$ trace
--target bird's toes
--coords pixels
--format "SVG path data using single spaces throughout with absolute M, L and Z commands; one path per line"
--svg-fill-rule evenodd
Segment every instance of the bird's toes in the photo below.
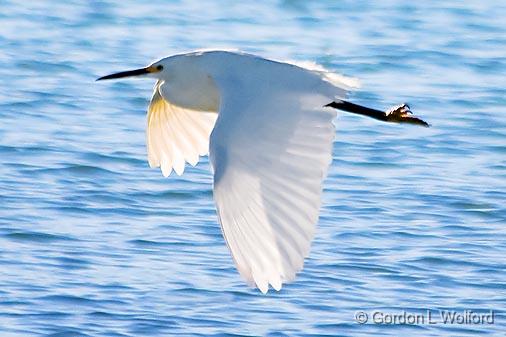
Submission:
M 427 127 L 430 125 L 428 123 L 414 116 L 408 104 L 405 103 L 400 105 L 393 107 L 386 112 L 387 121 L 392 122 L 403 123 L 407 123 L 421 125 Z
M 404 103 L 393 107 L 386 111 L 386 115 L 391 118 L 399 117 L 408 115 L 412 113 L 408 104 Z

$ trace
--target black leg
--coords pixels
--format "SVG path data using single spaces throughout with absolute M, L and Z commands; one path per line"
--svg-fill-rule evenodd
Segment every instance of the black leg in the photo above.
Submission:
M 349 102 L 341 100 L 335 101 L 324 106 L 327 107 L 331 107 L 340 110 L 353 113 L 367 116 L 378 120 L 387 122 L 408 123 L 420 125 L 427 127 L 430 125 L 422 120 L 418 118 L 413 116 L 408 105 L 404 104 L 394 107 L 387 111 L 386 112 L 366 107 Z

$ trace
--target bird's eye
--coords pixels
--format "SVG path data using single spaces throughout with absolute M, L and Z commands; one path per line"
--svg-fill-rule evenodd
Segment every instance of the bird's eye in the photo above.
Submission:
M 163 66 L 161 65 L 159 65 L 155 68 L 160 71 L 163 70 Z

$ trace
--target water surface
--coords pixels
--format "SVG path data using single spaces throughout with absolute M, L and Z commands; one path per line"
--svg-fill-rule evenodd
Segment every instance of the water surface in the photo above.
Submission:
M 0 336 L 103 336 L 232 335 L 423 336 L 502 335 L 506 329 L 506 55 L 506 6 L 500 1 L 462 2 L 446 1 L 407 4 L 404 0 L 375 3 L 359 1 L 263 1 L 240 5 L 233 1 L 208 2 L 194 1 L 40 1 L 34 2 L 3 1 L 0 5 L 0 288 Z M 383 109 L 404 101 L 433 125 L 431 129 L 385 124 L 352 115 L 339 114 L 332 167 L 325 183 L 322 212 L 311 254 L 295 282 L 265 296 L 242 283 L 223 241 L 215 213 L 207 158 L 180 177 L 163 178 L 159 171 L 148 168 L 144 141 L 145 111 L 153 83 L 141 80 L 95 83 L 95 78 L 115 71 L 139 67 L 162 56 L 204 47 L 230 47 L 279 59 L 310 60 L 347 75 L 361 78 L 362 89 L 351 96 L 354 102 Z M 479 312 L 496 311 L 494 325 L 384 325 L 355 323 L 356 311 L 393 313 L 467 309 Z

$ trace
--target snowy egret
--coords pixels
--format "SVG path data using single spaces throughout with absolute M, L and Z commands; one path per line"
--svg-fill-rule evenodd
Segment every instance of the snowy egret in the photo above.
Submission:
M 181 54 L 164 58 L 145 68 L 108 75 L 97 79 L 102 80 L 144 75 L 157 80 L 147 114 L 147 149 L 149 166 L 160 167 L 164 176 L 168 176 L 173 169 L 179 176 L 184 172 L 185 162 L 195 166 L 201 157 L 209 152 L 214 178 L 214 198 L 223 235 L 239 272 L 247 282 L 266 293 L 270 286 L 279 291 L 283 283 L 294 279 L 309 252 L 319 214 L 322 185 L 332 158 L 332 147 L 335 131 L 332 121 L 336 114 L 335 109 L 367 116 L 383 121 L 429 125 L 425 122 L 413 116 L 405 103 L 385 112 L 368 108 L 345 101 L 347 91 L 354 87 L 354 81 L 328 71 L 316 65 L 304 66 L 274 61 L 244 53 L 224 51 L 206 51 Z

